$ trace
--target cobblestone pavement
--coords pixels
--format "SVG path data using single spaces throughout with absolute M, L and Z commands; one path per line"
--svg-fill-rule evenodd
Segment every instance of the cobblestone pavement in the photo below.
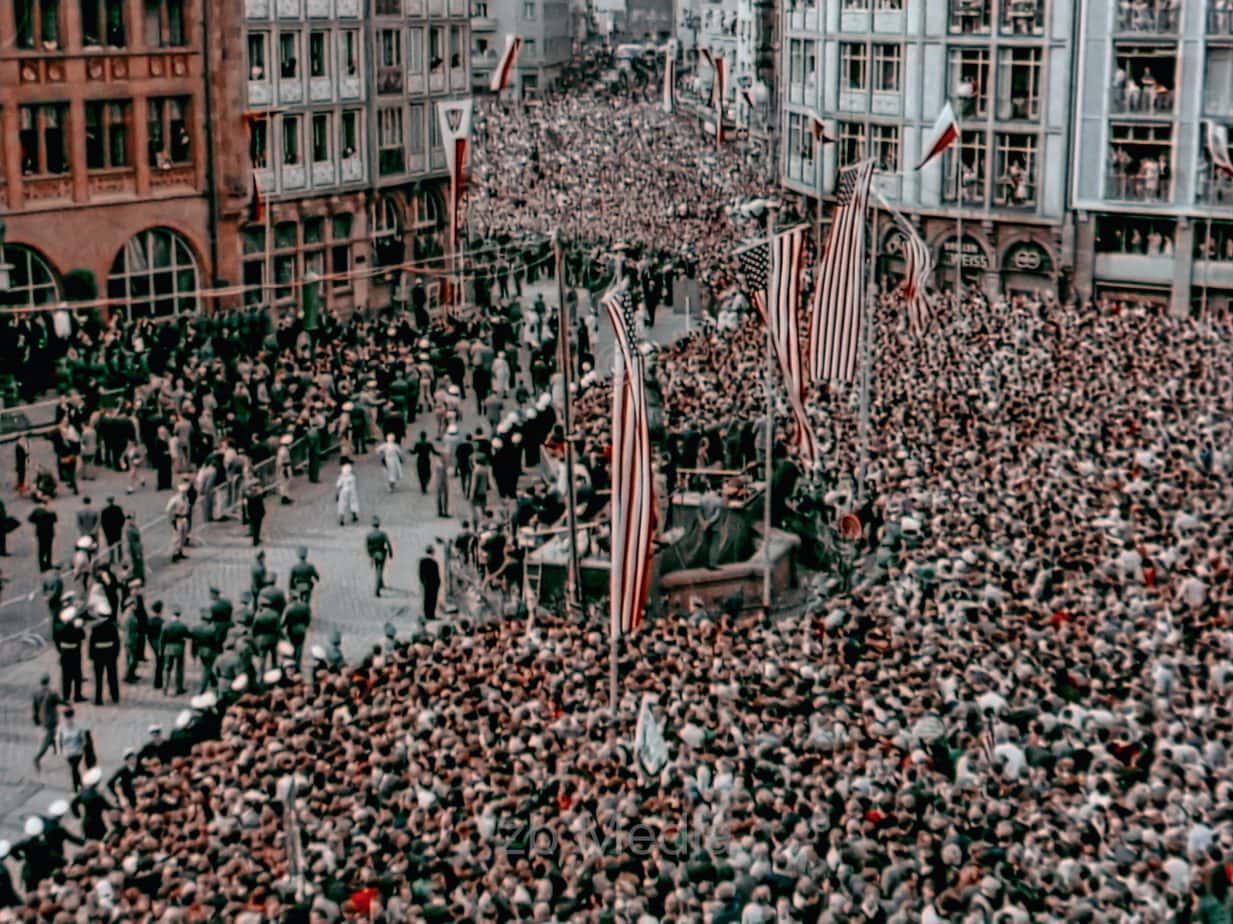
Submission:
M 361 511 L 360 524 L 339 527 L 335 514 L 334 483 L 338 469 L 336 457 L 324 466 L 317 486 L 298 478 L 293 487 L 294 503 L 285 507 L 270 499 L 263 539 L 267 564 L 284 586 L 298 546 L 304 545 L 323 579 L 314 596 L 314 618 L 308 641 L 310 646 L 337 628 L 343 632 L 343 654 L 353 659 L 382 638 L 383 624 L 391 621 L 403 636 L 418 619 L 422 606 L 416 564 L 430 542 L 456 534 L 463 512 L 456 484 L 451 495 L 452 519 L 437 518 L 432 496 L 422 496 L 411 465 L 395 494 L 387 493 L 381 466 L 372 452 L 356 461 Z M 49 752 L 37 773 L 31 761 L 42 735 L 32 722 L 31 697 L 44 672 L 59 680 L 57 653 L 48 646 L 37 656 L 4 667 L 0 679 L 0 838 L 17 839 L 26 815 L 44 811 L 53 800 L 70 796 L 69 771 L 63 760 Z M 208 587 L 216 586 L 235 603 L 248 584 L 254 549 L 239 521 L 227 521 L 196 528 L 188 561 L 173 565 L 169 560 L 170 530 L 165 522 L 154 525 L 146 534 L 147 600 L 181 606 L 190 625 L 208 600 Z M 118 765 L 125 748 L 142 744 L 152 723 L 169 730 L 188 699 L 152 690 L 149 665 L 140 683 L 121 686 L 121 703 L 95 707 L 92 702 L 78 706 L 78 722 L 93 732 L 105 774 Z M 4 596 L 9 605 L 0 604 L 0 639 L 26 628 L 46 629 L 49 618 L 41 598 L 20 599 L 37 587 L 34 540 L 25 518 L 32 506 L 13 492 L 12 448 L 0 449 L 0 478 L 9 512 L 24 524 L 9 540 L 10 558 L 0 559 L 16 597 Z M 126 476 L 104 471 L 81 487 L 100 507 L 110 495 L 145 524 L 160 517 L 170 493 L 154 493 L 151 480 L 133 495 L 125 495 Z M 378 513 L 395 549 L 385 596 L 374 598 L 364 542 L 371 515 Z M 67 554 L 75 529 L 74 520 L 81 498 L 60 496 L 54 504 L 60 519 L 56 553 Z M 653 336 L 666 343 L 683 331 L 683 315 L 661 310 Z M 597 359 L 600 370 L 610 368 L 612 345 L 603 324 Z M 195 693 L 200 675 L 195 662 L 186 673 L 186 685 Z M 431 424 L 423 415 L 409 430 L 409 440 Z M 47 444 L 35 441 L 35 455 L 51 460 Z M 468 405 L 464 426 L 475 421 L 473 398 Z M 86 665 L 86 696 L 93 697 L 92 676 Z M 555 286 L 548 284 L 544 296 L 554 303 Z

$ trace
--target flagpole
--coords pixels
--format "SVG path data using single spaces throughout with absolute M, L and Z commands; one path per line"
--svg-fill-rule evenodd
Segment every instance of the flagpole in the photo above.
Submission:
M 765 380 L 766 406 L 765 437 L 765 468 L 763 558 L 763 576 L 762 605 L 768 616 L 772 598 L 772 566 L 771 551 L 773 452 L 775 427 L 773 372 L 774 345 L 770 312 L 774 310 L 770 290 L 772 274 L 770 270 L 774 260 L 776 212 L 779 207 L 777 203 L 768 203 L 766 219 L 769 246 L 766 300 L 766 357 Z
M 877 303 L 877 290 L 876 277 L 878 212 L 876 206 L 870 208 L 868 232 L 870 236 L 866 304 L 862 319 L 862 357 L 860 375 L 859 407 L 860 411 L 860 460 L 858 472 L 857 500 L 860 505 L 865 501 L 866 480 L 869 458 L 871 369 L 873 353 L 874 319 Z
M 567 510 L 569 534 L 569 557 L 566 592 L 567 610 L 577 612 L 581 610 L 581 589 L 577 526 L 574 435 L 572 431 L 572 397 L 571 393 L 573 376 L 571 343 L 569 337 L 571 319 L 567 317 L 564 274 L 565 266 L 560 231 L 558 227 L 554 232 L 554 245 L 558 290 L 559 363 L 563 377 L 563 423 L 565 443 L 565 462 L 567 485 Z
M 954 155 L 954 175 L 957 207 L 956 216 L 957 233 L 955 267 L 955 279 L 954 288 L 956 299 L 956 308 L 958 312 L 963 296 L 963 284 L 962 275 L 964 248 L 963 215 L 963 208 L 962 145 L 961 132 L 956 119 L 956 127 L 958 134 L 958 142 Z
M 1212 260 L 1211 217 L 1210 211 L 1205 217 L 1204 261 L 1203 282 L 1201 297 L 1201 316 L 1202 321 L 1207 321 L 1208 298 L 1210 267 Z M 1213 167 L 1212 174 L 1212 181 L 1215 182 L 1215 172 Z

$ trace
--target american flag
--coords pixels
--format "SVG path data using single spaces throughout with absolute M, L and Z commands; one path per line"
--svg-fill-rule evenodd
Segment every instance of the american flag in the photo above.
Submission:
M 929 306 L 925 291 L 928 280 L 935 268 L 929 247 L 909 221 L 897 210 L 879 197 L 880 203 L 884 209 L 890 212 L 897 227 L 903 238 L 903 256 L 905 263 L 905 278 L 900 287 L 900 292 L 906 304 L 910 328 L 914 336 L 923 333 L 930 319 Z
M 868 160 L 844 170 L 840 175 L 837 201 L 820 263 L 811 303 L 810 344 L 810 374 L 812 382 L 855 381 L 858 365 L 865 281 L 865 221 L 875 161 Z
M 800 338 L 799 309 L 801 294 L 801 278 L 809 228 L 803 224 L 773 235 L 771 239 L 740 251 L 737 256 L 749 290 L 749 298 L 770 329 L 770 337 L 786 389 L 795 424 L 794 444 L 804 462 L 810 466 L 817 461 L 818 451 L 815 436 L 804 406 L 807 385 L 804 376 Z
M 636 323 L 634 303 L 628 288 L 628 281 L 624 280 L 603 296 L 602 301 L 614 329 L 616 342 L 613 385 L 610 606 L 612 632 L 616 636 L 629 634 L 642 624 L 648 595 L 652 561 L 652 542 L 656 526 L 654 483 L 643 358 L 636 348 Z

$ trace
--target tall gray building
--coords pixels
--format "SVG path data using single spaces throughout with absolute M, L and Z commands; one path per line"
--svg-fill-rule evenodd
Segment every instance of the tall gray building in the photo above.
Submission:
M 535 96 L 553 86 L 571 57 L 575 24 L 569 0 L 470 0 L 472 41 L 473 81 L 477 90 L 486 89 L 504 50 L 507 35 L 522 35 L 524 42 L 511 83 L 512 92 L 523 98 Z
M 1208 158 L 1205 119 L 1226 126 L 1233 124 L 1233 5 L 1226 0 L 1176 0 L 1172 2 L 1088 4 L 1080 23 L 1073 168 L 1074 206 L 1076 210 L 1076 278 L 1080 291 L 1155 295 L 1178 309 L 1227 306 L 1233 295 L 1233 179 L 1217 174 Z
M 1067 221 L 1067 170 L 1070 135 L 1069 106 L 1075 5 L 1070 0 L 819 0 L 784 4 L 780 66 L 781 170 L 784 186 L 816 202 L 833 194 L 839 168 L 872 157 L 878 162 L 877 190 L 913 220 L 935 253 L 941 283 L 948 284 L 961 264 L 966 282 L 992 292 L 1054 290 L 1070 267 Z M 920 172 L 915 170 L 937 115 L 949 100 L 961 124 L 960 141 L 949 153 Z M 898 232 L 887 225 L 878 234 L 888 271 L 899 271 Z M 811 113 L 819 114 L 836 143 L 818 146 L 811 131 Z

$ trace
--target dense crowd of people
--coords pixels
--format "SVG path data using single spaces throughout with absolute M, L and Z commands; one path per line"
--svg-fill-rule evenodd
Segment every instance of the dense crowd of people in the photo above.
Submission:
M 1230 504 L 1233 339 L 1224 320 L 1178 318 L 1145 303 L 935 298 L 927 333 L 914 337 L 895 295 L 879 305 L 865 485 L 855 391 L 821 388 L 809 400 L 823 464 L 801 482 L 825 504 L 824 525 L 857 512 L 856 566 L 843 582 L 824 574 L 802 609 L 782 614 L 733 606 L 653 619 L 621 648 L 621 708 L 608 709 L 605 623 L 542 615 L 388 639 L 353 665 L 331 651 L 274 650 L 193 701 L 170 737 L 157 736 L 108 775 L 87 774 L 72 807 L 29 822 L 25 841 L 6 846 L 23 865 L 23 895 L 0 880 L 0 921 L 599 921 L 830 922 L 1225 921 L 1233 911 L 1233 755 Z M 493 234 L 523 231 L 506 209 L 584 237 L 653 250 L 669 239 L 695 248 L 700 266 L 720 266 L 736 232 L 721 209 L 660 226 L 627 208 L 696 200 L 675 183 L 609 199 L 634 164 L 695 149 L 650 107 L 603 104 L 602 116 L 575 98 L 517 116 L 523 151 L 494 134 L 478 165 L 525 156 L 521 206 L 481 195 L 472 205 Z M 234 419 L 237 392 L 264 386 L 274 433 L 310 427 L 318 405 L 334 409 L 357 453 L 369 437 L 344 405 L 384 408 L 368 391 L 398 399 L 423 358 L 443 370 L 446 405 L 465 399 L 475 343 L 501 357 L 514 331 L 485 319 L 438 336 L 411 317 L 353 321 L 321 338 L 279 327 L 286 349 L 250 364 L 171 349 L 172 381 L 214 394 L 201 363 L 229 400 L 214 417 Z M 667 466 L 742 468 L 761 441 L 763 337 L 752 318 L 731 329 L 705 328 L 654 356 L 659 448 Z M 562 387 L 546 359 L 533 386 L 493 410 L 480 459 L 506 451 L 519 473 L 550 464 L 560 450 L 553 398 Z M 602 493 L 608 418 L 599 376 L 580 368 L 581 456 L 596 496 Z M 493 485 L 512 521 L 558 518 L 560 490 L 509 494 L 519 480 Z M 667 763 L 650 767 L 634 744 L 635 712 L 647 693 L 667 744 Z M 584 140 L 575 163 L 569 126 L 603 124 L 625 161 Z M 82 816 L 84 843 L 65 853 L 65 812 Z M 540 316 L 525 358 L 553 342 L 547 313 Z M 447 406 L 435 424 L 458 459 Z M 725 196 L 753 189 L 719 180 Z M 594 325 L 593 305 L 574 308 Z

